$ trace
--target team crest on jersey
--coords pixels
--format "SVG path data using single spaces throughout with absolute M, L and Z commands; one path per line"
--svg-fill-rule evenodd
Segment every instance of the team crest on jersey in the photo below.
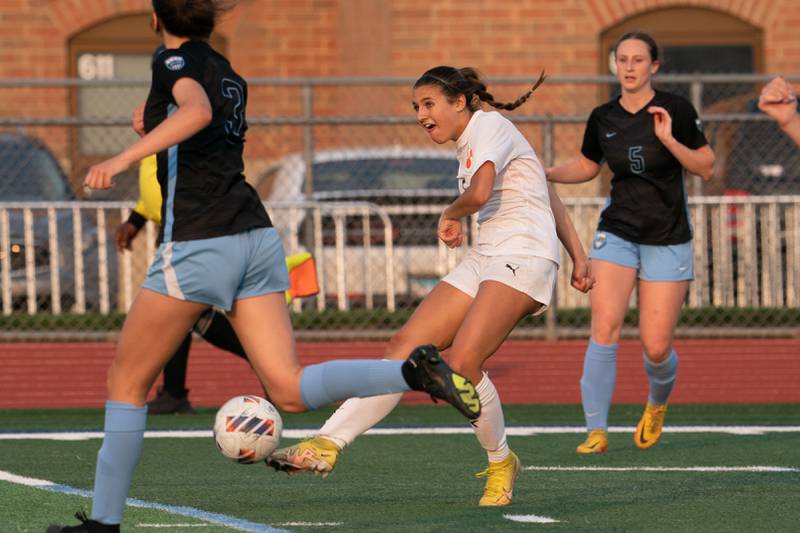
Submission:
M 466 169 L 470 169 L 472 165 L 472 155 L 473 155 L 471 147 L 468 147 L 467 152 L 467 157 L 465 165 Z
M 597 232 L 594 239 L 593 244 L 593 249 L 599 249 L 606 245 L 607 237 L 605 232 Z
M 172 71 L 177 71 L 182 69 L 185 65 L 185 61 L 183 57 L 179 56 L 171 56 L 165 59 L 164 63 L 167 68 Z

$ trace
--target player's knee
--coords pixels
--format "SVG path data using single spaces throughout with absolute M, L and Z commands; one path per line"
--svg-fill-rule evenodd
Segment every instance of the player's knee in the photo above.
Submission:
M 600 321 L 592 324 L 591 333 L 592 338 L 596 343 L 604 345 L 610 345 L 615 344 L 618 342 L 621 332 L 622 324 Z
M 460 374 L 469 378 L 477 383 L 482 375 L 481 365 L 478 358 L 469 356 L 471 354 L 456 353 L 452 353 L 448 362 L 452 370 Z
M 666 359 L 670 354 L 672 350 L 671 343 L 668 341 L 649 341 L 644 343 L 643 347 L 645 356 L 654 363 L 660 363 Z
M 401 330 L 393 334 L 390 338 L 384 353 L 384 357 L 390 359 L 398 359 L 402 360 L 407 358 L 415 347 L 410 336 L 401 327 Z
M 124 371 L 112 364 L 108 371 L 106 381 L 108 397 L 113 398 L 120 398 L 132 403 L 136 403 L 143 402 L 147 395 L 149 387 L 149 383 L 144 383 L 133 373 Z
M 276 407 L 282 411 L 290 413 L 297 413 L 307 411 L 308 407 L 303 402 L 300 396 L 299 391 L 295 392 L 282 389 L 284 390 L 270 390 L 270 395 L 271 401 Z

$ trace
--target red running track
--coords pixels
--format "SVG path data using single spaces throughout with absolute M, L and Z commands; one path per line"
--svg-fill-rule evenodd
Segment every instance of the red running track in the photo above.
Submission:
M 800 403 L 800 339 L 693 339 L 675 342 L 680 358 L 679 378 L 671 403 Z M 103 404 L 105 397 L 105 376 L 115 348 L 112 343 L 0 343 L 0 408 L 98 407 Z M 507 341 L 489 361 L 488 370 L 505 404 L 537 403 L 576 404 L 580 402 L 579 382 L 585 341 Z M 199 406 L 218 406 L 230 397 L 245 393 L 258 393 L 261 389 L 248 364 L 203 342 L 196 342 L 191 349 L 188 377 L 192 403 Z M 617 385 L 614 399 L 615 403 L 641 403 L 646 399 L 647 383 L 642 365 L 640 347 L 637 341 L 622 341 L 618 355 Z M 382 354 L 383 342 L 353 342 L 349 343 L 298 343 L 298 352 L 302 363 L 307 364 L 335 358 L 376 358 Z M 405 403 L 430 402 L 429 398 L 419 392 L 406 395 Z

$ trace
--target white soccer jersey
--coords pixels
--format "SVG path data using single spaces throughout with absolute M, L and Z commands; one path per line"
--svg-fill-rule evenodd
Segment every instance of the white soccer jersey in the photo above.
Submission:
M 496 173 L 491 197 L 478 213 L 479 232 L 474 244 L 476 251 L 484 255 L 529 255 L 541 257 L 559 263 L 560 252 L 553 214 L 550 206 L 545 172 L 534 151 L 525 138 L 511 122 L 498 112 L 485 112 L 478 110 L 473 115 L 464 131 L 457 141 L 457 156 L 459 163 L 458 181 L 460 194 L 469 186 L 473 175 L 485 163 L 492 160 Z

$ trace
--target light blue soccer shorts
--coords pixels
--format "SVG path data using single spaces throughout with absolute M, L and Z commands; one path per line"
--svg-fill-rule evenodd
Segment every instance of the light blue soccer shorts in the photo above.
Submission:
M 277 292 L 283 292 L 289 288 L 289 279 L 282 242 L 278 233 L 274 228 L 257 228 L 232 235 L 206 239 L 162 243 L 159 247 L 143 284 L 144 288 L 183 300 L 204 303 L 229 311 L 235 300 Z
M 674 245 L 647 245 L 630 242 L 610 232 L 598 230 L 594 236 L 590 255 L 592 259 L 601 260 L 638 270 L 638 278 L 647 281 L 682 281 L 694 279 L 694 268 L 693 245 L 692 239 L 685 243 Z

